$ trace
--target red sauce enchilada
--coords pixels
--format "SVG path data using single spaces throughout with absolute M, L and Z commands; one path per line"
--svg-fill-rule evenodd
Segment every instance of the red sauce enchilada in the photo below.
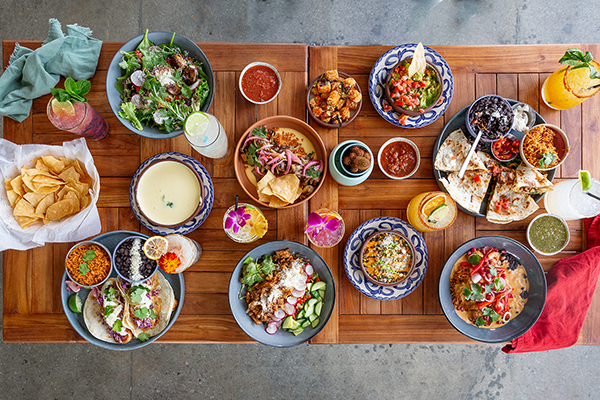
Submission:
M 484 247 L 471 249 L 456 262 L 451 273 L 450 286 L 453 304 L 458 315 L 467 322 L 478 327 L 491 329 L 501 327 L 522 312 L 528 297 L 529 283 L 525 269 L 518 259 L 508 252 L 491 247 Z

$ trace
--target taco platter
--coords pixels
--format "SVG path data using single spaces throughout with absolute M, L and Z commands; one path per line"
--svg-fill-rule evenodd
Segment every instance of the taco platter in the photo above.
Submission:
M 481 142 L 472 158 L 462 179 L 458 179 L 458 173 L 472 142 L 466 126 L 466 114 L 469 107 L 465 107 L 451 118 L 436 141 L 433 154 L 434 164 L 433 173 L 440 189 L 450 194 L 461 210 L 471 215 L 486 218 L 493 223 L 504 224 L 524 219 L 539 208 L 536 203 L 542 198 L 544 193 L 552 189 L 552 183 L 555 173 L 555 169 L 548 171 L 547 175 L 528 167 L 517 158 L 508 162 L 498 162 L 492 155 L 490 145 Z M 510 134 L 521 140 L 525 134 L 511 129 Z M 537 113 L 535 124 L 545 123 L 544 119 Z M 508 100 L 511 105 L 517 102 Z
M 113 350 L 130 350 L 145 346 L 160 337 L 173 325 L 182 308 L 184 296 L 184 282 L 182 274 L 166 274 L 159 270 L 154 276 L 140 283 L 130 283 L 118 277 L 115 271 L 103 285 L 89 290 L 83 288 L 77 293 L 83 304 L 83 313 L 75 313 L 68 307 L 68 299 L 74 293 L 67 289 L 65 282 L 68 278 L 64 273 L 61 289 L 61 295 L 64 311 L 74 329 L 89 342 L 97 346 Z M 119 242 L 133 234 L 142 235 L 138 233 L 126 231 L 115 231 L 98 236 L 94 240 L 105 245 L 111 253 Z

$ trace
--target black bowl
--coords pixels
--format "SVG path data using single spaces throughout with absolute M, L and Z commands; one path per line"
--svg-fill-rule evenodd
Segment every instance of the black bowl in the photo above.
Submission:
M 120 51 L 128 52 L 134 50 L 143 39 L 144 33 L 130 40 L 121 47 L 114 56 L 108 68 L 106 79 L 106 93 L 111 108 L 116 117 L 126 128 L 140 136 L 157 139 L 165 139 L 175 137 L 183 133 L 183 129 L 178 130 L 167 133 L 154 127 L 143 126 L 143 130 L 140 131 L 133 127 L 130 121 L 119 116 L 121 101 L 121 95 L 114 85 L 124 72 L 118 64 L 122 61 L 122 55 Z M 191 40 L 176 33 L 172 42 L 180 46 L 193 58 L 202 63 L 202 70 L 208 76 L 209 95 L 200 111 L 208 111 L 212 103 L 214 96 L 214 74 L 211 65 L 203 51 Z M 148 32 L 148 39 L 156 44 L 170 43 L 173 36 L 173 32 L 160 31 Z
M 439 279 L 439 298 L 442 309 L 449 322 L 457 331 L 474 340 L 487 343 L 500 343 L 510 341 L 524 334 L 535 324 L 543 310 L 545 303 L 547 289 L 545 275 L 541 265 L 533 253 L 521 243 L 508 237 L 491 235 L 479 237 L 466 242 L 456 249 L 445 263 Z M 490 246 L 505 250 L 518 258 L 526 270 L 529 283 L 529 295 L 523 311 L 513 319 L 503 326 L 495 329 L 479 328 L 466 322 L 458 316 L 453 305 L 450 290 L 450 276 L 454 265 L 460 257 L 472 248 L 480 248 L 486 246 Z

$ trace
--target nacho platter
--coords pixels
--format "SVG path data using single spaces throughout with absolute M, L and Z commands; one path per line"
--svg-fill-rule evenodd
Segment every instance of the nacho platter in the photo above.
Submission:
M 466 114 L 468 111 L 469 105 L 455 114 L 444 127 L 441 133 L 438 137 L 435 143 L 433 153 L 434 162 L 442 145 L 451 133 L 459 129 L 463 132 L 471 144 L 472 138 L 468 132 L 466 124 Z M 464 212 L 473 216 L 486 218 L 487 210 L 489 201 L 492 195 L 490 193 L 495 186 L 495 178 L 490 184 L 477 213 L 467 209 L 463 206 L 451 195 L 456 202 L 459 209 Z M 436 169 L 434 165 L 433 170 L 434 177 L 441 191 L 448 192 L 441 180 L 450 174 Z M 480 143 L 477 149 L 482 151 L 491 158 L 493 159 L 491 151 L 491 144 Z M 524 132 L 511 129 L 509 133 L 515 136 L 517 139 L 522 140 L 524 136 Z M 547 172 L 547 179 L 552 182 L 556 172 L 556 168 Z M 535 111 L 536 120 L 535 125 L 545 123 L 545 120 Z M 536 204 L 542 199 L 543 194 L 533 194 L 531 196 Z M 519 102 L 509 99 L 507 99 L 511 106 Z
M 130 342 L 125 344 L 111 343 L 103 341 L 97 338 L 90 333 L 86 325 L 83 313 L 75 313 L 69 308 L 68 301 L 73 292 L 67 289 L 65 282 L 68 278 L 66 271 L 64 272 L 61 283 L 61 299 L 64 311 L 69 322 L 79 335 L 92 344 L 102 348 L 119 351 L 125 351 L 132 350 L 143 347 L 151 343 L 166 333 L 175 322 L 181 311 L 183 304 L 185 289 L 183 274 L 166 274 L 159 270 L 158 271 L 169 283 L 173 290 L 177 304 L 172 314 L 168 324 L 163 331 L 143 342 L 135 338 Z M 126 231 L 113 231 L 98 236 L 92 239 L 102 244 L 112 253 L 116 246 L 124 239 L 130 236 L 134 235 L 146 238 L 148 237 L 138 232 Z M 89 289 L 80 288 L 78 295 L 84 304 L 88 299 Z M 111 277 L 116 278 L 118 273 L 113 269 Z

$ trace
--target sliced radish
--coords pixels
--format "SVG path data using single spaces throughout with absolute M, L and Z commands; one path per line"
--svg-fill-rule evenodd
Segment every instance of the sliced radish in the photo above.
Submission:
M 131 74 L 130 79 L 131 77 L 131 82 L 136 86 L 141 86 L 143 85 L 145 81 L 145 76 L 142 70 L 136 70 Z
M 294 314 L 295 310 L 295 307 L 292 305 L 286 302 L 284 306 L 286 315 L 290 315 Z
M 307 264 L 305 268 L 306 273 L 308 276 L 312 276 L 314 273 L 314 269 L 311 264 Z
M 304 290 L 301 291 L 299 290 L 294 289 L 292 293 L 293 296 L 297 298 L 299 298 L 303 297 L 306 291 Z
M 279 320 L 283 319 L 286 315 L 285 311 L 281 309 L 277 309 L 274 313 L 273 316 Z
M 304 291 L 306 288 L 306 282 L 299 282 L 294 285 L 294 289 L 298 290 L 299 291 Z
M 271 321 L 277 322 L 282 320 L 280 319 L 282 318 L 279 318 L 274 315 L 271 317 Z
M 280 328 L 283 322 L 283 320 L 278 320 L 280 321 L 273 321 L 277 327 L 278 328 Z
M 164 121 L 166 118 L 163 117 L 160 111 L 157 111 L 153 113 L 153 118 L 156 123 L 160 125 L 162 125 Z
M 288 304 L 295 305 L 297 303 L 298 299 L 299 298 L 292 296 L 288 296 L 286 300 Z
M 471 276 L 471 279 L 473 283 L 477 283 L 481 281 L 482 277 L 479 273 L 476 273 Z
M 195 83 L 190 86 L 191 91 L 192 90 L 195 90 L 198 86 L 200 82 L 199 78 Z
M 266 328 L 266 332 L 271 335 L 275 334 L 278 330 L 278 329 L 277 325 L 273 322 L 272 322 L 268 324 Z
M 143 107 L 143 101 L 142 97 L 138 94 L 134 94 L 131 98 L 131 102 L 135 105 L 136 109 L 139 109 Z

